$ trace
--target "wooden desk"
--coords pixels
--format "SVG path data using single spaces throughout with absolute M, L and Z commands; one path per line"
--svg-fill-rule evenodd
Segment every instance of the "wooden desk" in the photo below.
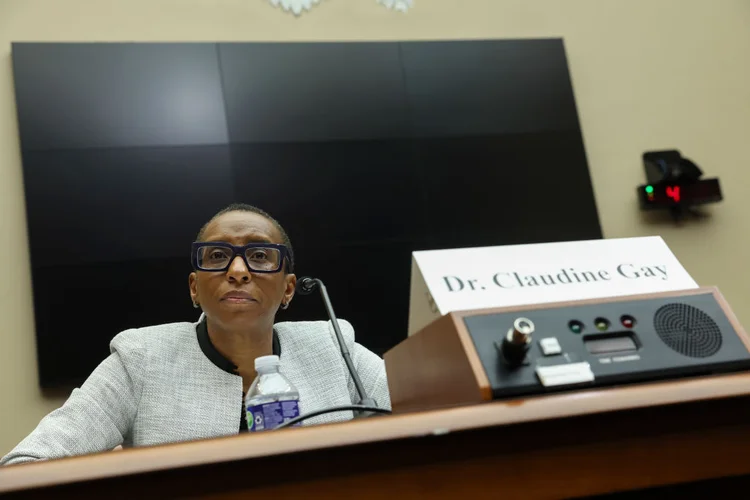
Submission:
M 750 373 L 725 376 L 587 391 L 387 417 L 378 417 L 342 424 L 313 427 L 114 452 L 0 469 L 0 493 L 20 498 L 177 498 L 196 497 L 220 499 L 301 497 L 308 499 L 326 499 L 357 495 L 356 499 L 407 498 L 458 498 L 462 495 L 473 495 L 477 498 L 555 498 L 581 496 L 739 475 L 750 474 Z

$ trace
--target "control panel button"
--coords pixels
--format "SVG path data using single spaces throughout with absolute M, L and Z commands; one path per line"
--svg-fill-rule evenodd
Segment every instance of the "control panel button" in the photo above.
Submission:
M 539 340 L 539 344 L 544 355 L 549 356 L 560 354 L 562 350 L 556 337 L 547 337 Z
M 537 366 L 536 371 L 541 383 L 546 387 L 592 382 L 595 378 L 588 362 L 573 363 L 550 366 Z

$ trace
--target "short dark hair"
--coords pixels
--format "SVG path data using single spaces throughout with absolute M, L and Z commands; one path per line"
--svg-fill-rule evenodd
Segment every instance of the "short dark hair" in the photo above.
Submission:
M 289 236 L 279 222 L 266 212 L 258 207 L 243 203 L 233 203 L 217 212 L 211 219 L 202 226 L 195 241 L 200 242 L 204 240 L 206 229 L 214 220 L 223 215 L 230 212 L 250 212 L 261 216 L 267 219 L 274 225 L 281 235 L 283 244 L 287 247 L 289 264 L 286 268 L 286 272 L 290 273 L 294 271 L 294 255 L 292 245 Z

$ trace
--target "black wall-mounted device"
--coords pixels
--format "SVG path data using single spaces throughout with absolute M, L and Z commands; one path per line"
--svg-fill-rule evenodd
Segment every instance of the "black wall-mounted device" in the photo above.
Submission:
M 669 210 L 675 218 L 680 218 L 694 206 L 718 202 L 723 199 L 721 189 L 718 178 L 701 179 L 702 171 L 694 162 L 682 156 L 678 150 L 650 151 L 643 154 L 643 161 L 647 179 L 647 183 L 636 188 L 641 210 Z

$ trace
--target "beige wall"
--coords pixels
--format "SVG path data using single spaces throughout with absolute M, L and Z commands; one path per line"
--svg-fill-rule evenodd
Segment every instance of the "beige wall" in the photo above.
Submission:
M 564 37 L 602 224 L 606 237 L 661 234 L 700 284 L 718 284 L 746 324 L 750 322 L 750 280 L 745 257 L 750 251 L 750 204 L 743 199 L 750 185 L 750 0 L 416 0 L 416 9 L 407 15 L 387 11 L 372 0 L 324 0 L 314 13 L 297 19 L 272 8 L 263 0 L 0 0 L 0 222 L 2 275 L 0 295 L 0 454 L 4 454 L 62 400 L 42 398 L 37 382 L 22 181 L 10 61 L 10 41 L 350 40 L 471 38 Z M 634 202 L 634 186 L 644 181 L 639 156 L 646 149 L 679 147 L 709 174 L 721 176 L 726 200 L 712 209 L 712 218 L 677 228 L 669 223 L 646 223 L 641 217 Z

